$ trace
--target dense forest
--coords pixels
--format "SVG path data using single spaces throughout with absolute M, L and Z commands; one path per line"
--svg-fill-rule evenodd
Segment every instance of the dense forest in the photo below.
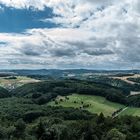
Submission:
M 98 117 L 97 115 L 88 113 L 88 112 L 70 108 L 61 108 L 63 107 L 55 108 L 57 107 L 53 108 L 47 107 L 49 108 L 46 108 L 41 111 L 32 111 L 26 112 L 23 116 L 9 119 L 6 121 L 4 117 L 2 121 L 1 120 L 0 133 L 0 138 L 4 140 L 8 140 L 6 139 L 13 140 L 20 140 L 18 139 L 25 140 L 134 140 L 139 140 L 140 138 L 140 118 L 136 117 L 125 116 L 123 117 L 112 119 L 114 118 L 109 117 L 105 118 L 101 113 Z
M 30 98 L 37 104 L 44 104 L 55 98 L 59 95 L 65 96 L 74 93 L 92 95 L 102 96 L 104 97 L 108 100 L 110 101 L 119 103 L 131 106 L 140 107 L 140 102 L 139 95 L 133 96 L 127 96 L 131 93 L 125 90 L 127 87 L 124 86 L 123 88 L 115 87 L 111 85 L 98 83 L 96 82 L 85 80 L 67 79 L 69 80 L 53 80 L 42 82 L 37 83 L 27 84 L 16 89 L 12 91 L 12 95 L 19 97 L 23 97 Z
M 5 88 L 0 88 L 0 135 L 0 139 L 5 140 L 140 140 L 140 118 L 138 117 L 131 116 L 105 117 L 102 113 L 98 115 L 97 114 L 93 114 L 85 110 L 73 108 L 57 107 L 48 106 L 47 103 L 55 99 L 58 95 L 65 96 L 70 95 L 73 93 L 88 95 L 93 95 L 102 96 L 111 101 L 116 102 L 130 106 L 140 107 L 140 95 L 132 96 L 127 96 L 130 94 L 125 92 L 122 88 L 117 87 L 107 84 L 102 84 L 97 82 L 86 80 L 66 79 L 64 80 L 51 80 L 35 83 L 26 84 L 15 89 L 11 91 L 7 91 Z

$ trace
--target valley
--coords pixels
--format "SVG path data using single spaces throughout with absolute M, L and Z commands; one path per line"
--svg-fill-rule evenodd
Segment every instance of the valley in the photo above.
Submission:
M 1 73 L 0 82 L 0 139 L 5 140 L 42 140 L 67 140 L 82 140 L 81 134 L 85 134 L 88 136 L 84 140 L 91 138 L 93 133 L 96 140 L 103 140 L 112 131 L 118 134 L 123 134 L 126 139 L 121 139 L 124 140 L 139 139 L 140 107 L 140 93 L 139 95 L 140 88 L 139 84 L 133 84 L 122 79 L 114 78 L 110 78 L 111 74 L 116 77 L 119 75 L 129 75 L 129 73 L 111 72 L 104 72 L 84 70 L 51 70 L 41 70 L 34 71 L 22 70 L 7 72 Z M 140 81 L 134 77 L 133 77 L 132 81 Z

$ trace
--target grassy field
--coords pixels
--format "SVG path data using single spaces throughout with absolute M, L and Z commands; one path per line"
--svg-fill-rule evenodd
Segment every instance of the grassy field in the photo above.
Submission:
M 0 86 L 1 86 L 7 89 L 13 89 L 18 87 L 24 84 L 36 82 L 37 82 L 39 81 L 25 76 L 14 76 L 14 78 L 8 77 L 0 77 Z
M 93 113 L 97 113 L 98 114 L 102 112 L 107 116 L 112 114 L 115 111 L 121 108 L 124 108 L 125 106 L 115 103 L 110 102 L 106 100 L 106 99 L 102 97 L 96 96 L 82 95 L 74 94 L 70 96 L 66 96 L 70 99 L 68 100 L 67 101 L 64 97 L 58 96 L 56 100 L 57 100 L 58 104 L 55 103 L 55 101 L 50 102 L 49 105 L 55 106 L 59 106 L 70 107 L 79 108 L 83 106 L 84 105 L 88 105 L 88 104 L 91 106 L 84 108 L 87 110 Z M 62 100 L 64 101 L 59 101 Z M 83 101 L 83 105 L 82 103 Z
M 54 106 L 58 106 L 69 107 L 79 108 L 83 106 L 87 106 L 82 109 L 85 109 L 92 113 L 96 113 L 98 114 L 102 112 L 106 116 L 110 116 L 112 113 L 121 108 L 125 108 L 125 106 L 120 104 L 114 103 L 111 102 L 106 100 L 105 98 L 97 96 L 84 95 L 72 94 L 74 95 L 67 96 L 67 100 L 66 97 L 58 96 L 55 101 L 50 102 L 48 105 Z M 128 108 L 123 112 L 119 114 L 121 115 L 131 115 L 140 116 L 140 108 Z
M 140 116 L 140 108 L 134 108 L 130 107 L 128 108 L 123 112 L 119 115 L 127 115 Z

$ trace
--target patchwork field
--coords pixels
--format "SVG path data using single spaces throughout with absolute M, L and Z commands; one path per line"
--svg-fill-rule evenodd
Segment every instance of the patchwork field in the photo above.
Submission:
M 117 103 L 113 103 L 109 101 L 108 102 L 105 98 L 97 96 L 82 95 L 74 94 L 66 97 L 58 96 L 55 101 L 50 102 L 48 105 L 55 106 L 72 107 L 77 108 L 81 108 L 87 110 L 92 113 L 96 113 L 98 114 L 102 112 L 106 116 L 111 116 L 113 112 L 114 112 L 122 108 L 125 108 L 125 106 Z M 138 108 L 128 108 L 126 109 L 119 114 L 120 115 L 131 115 L 140 116 L 140 109 Z
M 29 83 L 39 82 L 39 80 L 34 79 L 24 76 L 10 76 L 8 77 L 0 77 L 0 86 L 5 88 L 9 90 L 15 89 L 16 88 L 22 85 Z
M 136 74 L 132 76 L 128 76 L 114 77 L 110 77 L 112 78 L 121 80 L 131 84 L 136 84 L 138 83 L 130 80 L 128 79 L 131 78 L 140 78 L 140 74 Z

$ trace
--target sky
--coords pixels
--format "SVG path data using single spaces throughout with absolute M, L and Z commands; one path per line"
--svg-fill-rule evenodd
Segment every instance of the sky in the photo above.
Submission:
M 81 68 L 90 69 L 106 69 L 110 70 L 117 69 L 140 69 L 140 0 L 124 0 L 120 1 L 116 0 L 0 0 L 0 69 L 77 69 Z

